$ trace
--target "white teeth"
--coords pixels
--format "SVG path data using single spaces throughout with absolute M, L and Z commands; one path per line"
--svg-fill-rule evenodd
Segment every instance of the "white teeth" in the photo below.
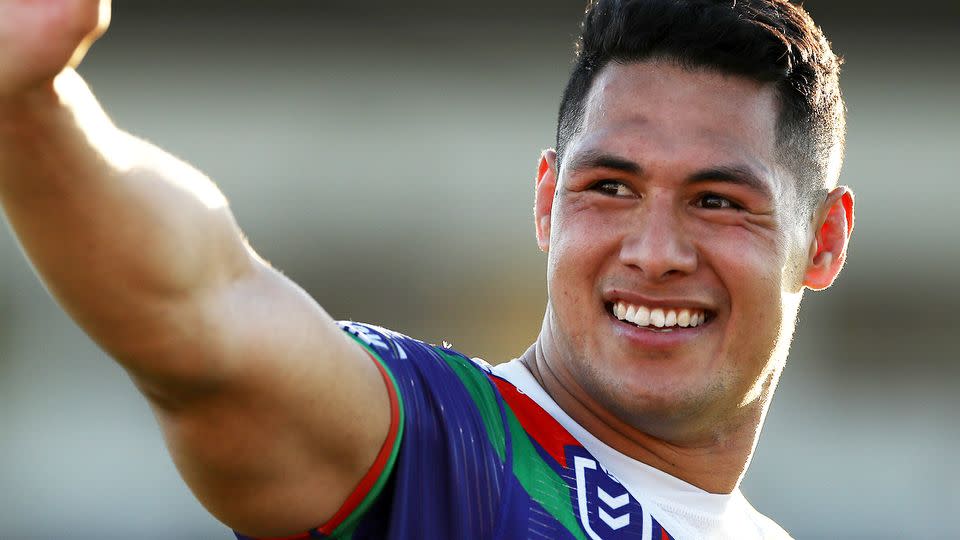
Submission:
M 706 319 L 704 311 L 685 309 L 670 309 L 656 308 L 652 310 L 643 306 L 637 306 L 622 302 L 618 302 L 611 308 L 617 319 L 643 327 L 653 326 L 657 328 L 669 328 L 678 326 L 682 328 L 693 328 L 702 325 Z
M 647 326 L 650 324 L 650 320 L 651 314 L 649 309 L 642 306 L 638 308 L 637 313 L 635 317 L 632 321 L 639 326 Z

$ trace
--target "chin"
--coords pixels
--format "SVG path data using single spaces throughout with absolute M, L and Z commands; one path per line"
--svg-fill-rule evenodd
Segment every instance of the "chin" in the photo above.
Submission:
M 624 376 L 594 374 L 581 377 L 581 383 L 590 396 L 620 421 L 649 435 L 667 438 L 673 438 L 679 433 L 697 430 L 699 426 L 715 424 L 713 412 L 720 407 L 726 386 L 722 380 L 706 381 L 670 374 L 645 374 L 640 370 L 627 370 L 634 372 Z

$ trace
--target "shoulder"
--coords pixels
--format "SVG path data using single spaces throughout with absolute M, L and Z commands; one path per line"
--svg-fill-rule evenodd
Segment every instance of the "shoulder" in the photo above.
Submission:
M 776 540 L 792 540 L 792 536 L 777 523 L 768 517 L 760 513 L 755 511 L 755 516 L 754 520 L 761 532 L 761 537 L 765 539 Z
M 351 336 L 377 360 L 386 364 L 389 369 L 414 369 L 420 371 L 435 371 L 452 370 L 456 374 L 469 379 L 487 379 L 492 370 L 489 364 L 479 359 L 473 359 L 450 347 L 430 344 L 391 330 L 374 325 L 349 321 L 337 321 L 340 328 Z
M 358 534 L 355 538 L 493 538 L 502 516 L 501 495 L 506 488 L 509 447 L 502 397 L 491 379 L 488 366 L 448 347 L 429 344 L 380 327 L 343 321 L 339 326 L 356 340 L 388 371 L 397 395 L 400 422 L 398 436 L 402 450 L 398 450 L 395 461 L 380 476 L 390 480 L 383 493 L 369 511 L 360 510 L 354 522 L 377 534 Z M 396 524 L 390 516 L 405 516 Z M 432 508 L 433 512 L 423 512 L 422 508 Z
M 788 532 L 772 519 L 758 511 L 743 497 L 742 493 L 738 493 L 745 517 L 753 524 L 758 533 L 758 537 L 767 540 L 792 540 L 792 536 Z
M 485 416 L 489 414 L 499 416 L 497 411 L 500 401 L 499 392 L 491 380 L 491 367 L 480 359 L 473 359 L 450 347 L 433 345 L 378 326 L 345 321 L 338 323 L 342 329 L 353 337 L 389 374 L 405 405 L 421 409 L 421 414 L 430 410 L 440 413 L 448 420 L 452 420 L 444 406 L 453 402 L 458 408 L 465 405 L 462 400 L 474 406 Z

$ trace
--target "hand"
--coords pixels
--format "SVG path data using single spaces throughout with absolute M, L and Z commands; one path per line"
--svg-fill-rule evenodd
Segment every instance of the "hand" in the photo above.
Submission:
M 110 0 L 0 0 L 0 96 L 12 97 L 49 84 L 64 69 L 78 65 L 91 44 L 106 31 L 110 17 Z

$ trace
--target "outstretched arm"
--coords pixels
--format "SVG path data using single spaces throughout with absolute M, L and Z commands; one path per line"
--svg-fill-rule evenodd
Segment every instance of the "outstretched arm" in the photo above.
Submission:
M 91 42 L 106 28 L 110 3 L 91 0 L 0 0 L 0 203 L 28 255 L 52 294 L 93 339 L 125 367 L 154 407 L 179 470 L 205 506 L 227 524 L 250 535 L 273 536 L 294 533 L 316 526 L 332 515 L 372 463 L 387 433 L 389 413 L 384 383 L 368 356 L 338 330 L 331 319 L 308 295 L 259 258 L 246 244 L 221 193 L 201 173 L 145 142 L 115 128 L 73 69 Z

